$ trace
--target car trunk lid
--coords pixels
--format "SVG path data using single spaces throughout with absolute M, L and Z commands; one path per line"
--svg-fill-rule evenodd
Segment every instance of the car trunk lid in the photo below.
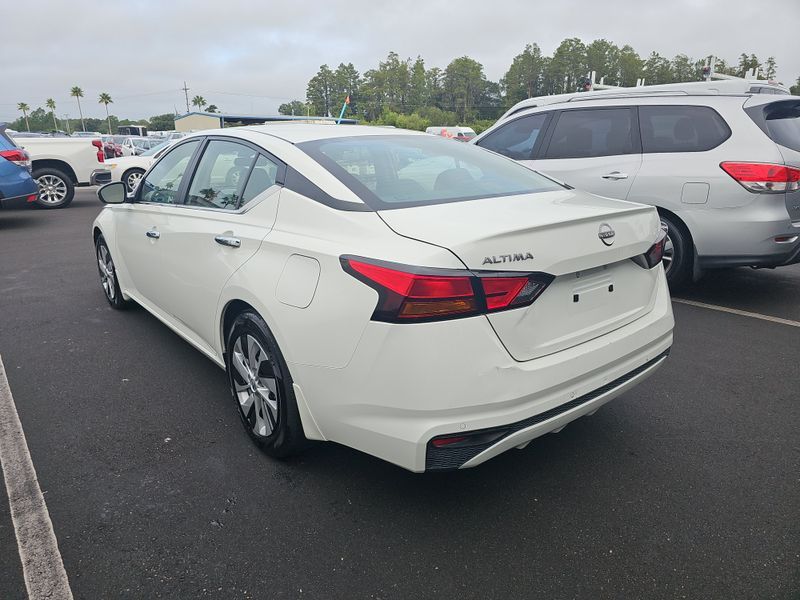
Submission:
M 544 272 L 556 277 L 549 287 L 531 306 L 487 315 L 501 340 L 515 359 L 524 361 L 562 350 L 612 331 L 646 314 L 652 307 L 660 268 L 648 270 L 629 260 L 648 251 L 658 235 L 659 223 L 655 210 L 650 207 L 568 190 L 379 211 L 380 217 L 398 234 L 450 249 L 471 271 Z

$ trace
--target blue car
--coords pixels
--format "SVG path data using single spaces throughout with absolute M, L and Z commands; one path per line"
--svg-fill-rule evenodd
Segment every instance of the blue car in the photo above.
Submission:
M 18 147 L 14 141 L 6 133 L 4 124 L 0 124 L 0 204 L 10 200 L 23 199 L 29 202 L 34 202 L 38 195 L 38 185 L 31 175 L 31 162 L 28 153 L 23 149 Z

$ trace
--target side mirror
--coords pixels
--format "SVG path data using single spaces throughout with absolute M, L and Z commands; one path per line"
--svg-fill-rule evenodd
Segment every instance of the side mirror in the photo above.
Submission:
M 121 182 L 114 182 L 107 184 L 100 188 L 97 193 L 99 200 L 105 204 L 120 204 L 125 202 L 126 198 L 126 191 L 125 184 Z

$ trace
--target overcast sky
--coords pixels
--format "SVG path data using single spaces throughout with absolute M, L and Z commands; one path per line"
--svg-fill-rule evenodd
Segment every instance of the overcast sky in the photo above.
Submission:
M 187 81 L 190 97 L 198 93 L 227 113 L 273 114 L 282 101 L 305 98 L 305 85 L 321 64 L 353 63 L 362 74 L 393 50 L 403 57 L 423 56 L 427 66 L 445 67 L 452 58 L 467 55 L 483 63 L 488 78 L 497 81 L 527 43 L 537 42 L 547 55 L 566 37 L 578 37 L 586 42 L 603 37 L 619 45 L 630 44 L 645 58 L 652 50 L 668 57 L 685 52 L 693 58 L 715 53 L 733 63 L 741 52 L 754 53 L 763 60 L 772 55 L 777 59 L 779 79 L 790 85 L 800 74 L 800 38 L 795 31 L 800 20 L 800 0 L 673 0 L 653 2 L 646 0 L 489 1 L 483 0 L 327 0 L 323 2 L 292 1 L 198 0 L 103 0 L 0 1 L 0 121 L 18 118 L 17 102 L 41 107 L 48 96 L 56 99 L 58 116 L 78 117 L 77 106 L 68 89 L 77 84 L 85 90 L 84 115 L 104 117 L 103 107 L 96 102 L 99 92 L 109 92 L 114 100 L 110 111 L 122 118 L 140 118 L 187 108 L 181 86 Z

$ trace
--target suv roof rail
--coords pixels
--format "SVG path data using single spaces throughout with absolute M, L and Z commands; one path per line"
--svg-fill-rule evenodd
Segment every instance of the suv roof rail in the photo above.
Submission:
M 783 86 L 772 81 L 736 78 L 710 81 L 702 81 L 615 88 L 535 97 L 520 101 L 509 109 L 500 119 L 504 119 L 523 110 L 541 106 L 576 101 L 585 101 L 599 99 L 645 96 L 706 95 L 748 95 L 766 92 L 776 94 L 789 94 L 788 90 Z

